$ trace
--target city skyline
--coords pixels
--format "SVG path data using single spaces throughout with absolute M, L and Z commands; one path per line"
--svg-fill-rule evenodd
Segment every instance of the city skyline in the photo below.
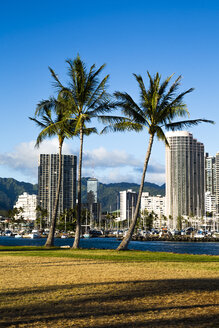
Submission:
M 110 74 L 109 93 L 116 90 L 127 91 L 138 101 L 138 89 L 132 74 L 133 72 L 142 75 L 147 86 L 146 71 L 149 70 L 151 74 L 160 73 L 163 79 L 175 71 L 175 76 L 183 75 L 181 91 L 194 86 L 195 91 L 185 97 L 192 118 L 200 118 L 213 119 L 216 123 L 214 127 L 204 124 L 188 130 L 201 142 L 205 144 L 205 151 L 214 157 L 219 150 L 217 139 L 217 124 L 219 116 L 216 103 L 218 72 L 217 62 L 219 47 L 215 41 L 217 37 L 219 4 L 205 1 L 179 2 L 168 1 L 164 3 L 159 1 L 154 4 L 148 1 L 126 2 L 107 1 L 103 4 L 99 1 L 90 2 L 86 1 L 81 4 L 64 0 L 62 7 L 58 6 L 58 1 L 30 4 L 26 1 L 5 3 L 1 5 L 1 25 L 0 39 L 2 47 L 1 58 L 1 88 L 3 96 L 1 102 L 3 125 L 1 131 L 5 138 L 0 151 L 0 177 L 12 177 L 20 181 L 37 182 L 37 158 L 39 153 L 57 153 L 57 143 L 55 139 L 45 141 L 39 150 L 34 149 L 35 140 L 39 131 L 27 118 L 33 116 L 37 102 L 55 94 L 48 68 L 49 65 L 56 71 L 62 81 L 67 81 L 65 58 L 73 58 L 79 53 L 82 59 L 89 66 L 96 62 L 97 67 L 104 63 L 107 64 L 103 74 Z M 105 183 L 127 181 L 139 183 L 144 159 L 145 133 L 117 133 L 103 136 L 92 136 L 85 139 L 83 176 L 92 176 L 93 170 L 98 180 Z M 156 140 L 145 181 L 163 184 L 165 180 L 165 146 Z M 66 142 L 62 153 L 77 155 L 79 147 L 78 139 Z M 105 29 L 99 29 L 106 20 Z M 159 24 L 153 24 L 156 18 Z M 102 127 L 97 123 L 98 131 Z

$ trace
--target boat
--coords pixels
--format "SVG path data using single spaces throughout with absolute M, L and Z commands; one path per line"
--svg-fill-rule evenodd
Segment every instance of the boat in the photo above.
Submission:
M 18 238 L 22 238 L 24 237 L 20 234 L 17 234 L 13 237 Z
M 8 237 L 11 237 L 13 235 L 11 230 L 6 230 L 4 235 Z
M 90 238 L 90 234 L 88 233 L 86 233 L 82 235 L 84 236 L 82 237 L 86 238 Z
M 64 239 L 68 238 L 68 236 L 66 235 L 61 235 L 61 238 Z
M 33 239 L 40 238 L 41 237 L 39 233 L 37 232 L 33 232 L 29 234 L 28 237 L 29 238 Z

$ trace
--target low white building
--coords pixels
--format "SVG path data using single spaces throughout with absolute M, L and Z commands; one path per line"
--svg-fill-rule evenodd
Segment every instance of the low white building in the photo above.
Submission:
M 212 192 L 206 192 L 205 195 L 205 211 L 213 214 L 213 217 L 216 213 L 216 195 L 211 193 Z
M 15 205 L 14 204 L 14 208 L 21 208 L 23 209 L 23 213 L 22 211 L 21 215 L 25 220 L 35 220 L 36 218 L 36 213 L 37 199 L 37 195 L 30 195 L 26 192 L 23 193 L 23 194 L 19 196 L 17 201 Z
M 149 192 L 143 192 L 141 198 L 141 212 L 145 210 L 146 209 L 149 213 L 153 211 L 154 213 L 158 215 L 159 219 L 160 217 L 161 219 L 162 215 L 165 215 L 165 197 L 164 197 L 160 195 L 154 196 L 150 196 Z

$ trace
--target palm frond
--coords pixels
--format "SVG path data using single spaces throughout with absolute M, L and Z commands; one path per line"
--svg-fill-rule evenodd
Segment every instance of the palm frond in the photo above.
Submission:
M 208 123 L 215 124 L 215 122 L 211 120 L 203 119 L 197 119 L 193 120 L 188 120 L 176 122 L 172 122 L 164 125 L 167 130 L 173 130 L 171 131 L 179 130 L 183 128 L 186 128 L 198 125 L 200 123 L 204 122 Z
M 98 134 L 98 132 L 96 128 L 94 127 L 90 128 L 85 128 L 84 127 L 83 132 L 86 136 L 90 136 L 89 135 L 94 133 L 97 134 Z
M 162 97 L 165 93 L 165 91 L 170 81 L 174 74 L 174 73 L 169 76 L 169 78 L 168 76 L 162 84 L 161 84 L 158 92 L 160 97 Z
M 137 81 L 139 85 L 140 91 L 140 96 L 142 100 L 142 102 L 148 102 L 149 100 L 148 94 L 144 84 L 143 79 L 141 75 L 138 75 L 134 73 L 133 74 Z
M 55 80 L 52 84 L 54 87 L 60 91 L 63 87 L 63 86 L 60 81 L 58 77 L 58 76 L 50 66 L 49 68 L 50 72 L 54 80 Z
M 105 100 L 107 101 L 102 101 L 101 104 L 100 104 L 92 110 L 89 110 L 89 116 L 92 117 L 98 117 L 100 114 L 109 113 L 113 110 L 117 108 L 117 102 L 109 100 Z
M 106 94 L 105 86 L 107 82 L 108 78 L 109 80 L 109 75 L 107 75 L 100 83 L 91 95 L 90 96 L 90 92 L 87 93 L 86 105 L 88 111 L 91 108 L 93 108 L 101 103 L 101 101 L 105 101 L 108 97 L 107 92 Z
M 128 93 L 125 93 L 119 92 L 118 91 L 114 93 L 114 95 L 118 101 L 117 103 L 117 107 L 121 108 L 122 112 L 128 117 L 133 119 L 136 123 L 140 123 L 145 124 L 146 120 L 145 118 L 145 114 L 142 110 L 136 103 Z
M 135 123 L 128 121 L 124 121 L 122 122 L 114 123 L 114 124 L 106 126 L 101 132 L 100 134 L 104 134 L 108 132 L 117 132 L 132 131 L 139 132 L 143 130 L 143 126 L 141 124 Z
M 113 125 L 115 123 L 121 123 L 127 121 L 127 117 L 118 116 L 102 115 L 98 115 L 98 117 L 97 117 L 100 122 L 104 124 L 109 124 Z
M 175 97 L 175 95 L 179 86 L 180 86 L 181 78 L 182 80 L 181 74 L 174 82 L 170 87 L 167 93 L 163 92 L 164 93 L 159 92 L 160 96 L 159 106 L 160 110 L 161 110 L 167 106 L 172 102 Z M 172 76 L 171 74 L 170 78 Z
M 48 98 L 50 99 L 40 101 L 37 105 L 36 108 L 35 114 L 37 117 L 37 115 L 39 116 L 46 111 L 51 110 L 52 110 L 52 109 L 56 104 L 56 99 L 53 97 Z
M 160 126 L 157 126 L 156 131 L 156 135 L 158 139 L 159 140 L 164 141 L 167 147 L 168 146 L 169 148 L 169 144 L 164 132 Z
M 29 117 L 30 120 L 34 121 L 37 125 L 38 126 L 42 128 L 45 128 L 46 127 L 44 123 L 42 122 L 41 122 L 35 118 Z

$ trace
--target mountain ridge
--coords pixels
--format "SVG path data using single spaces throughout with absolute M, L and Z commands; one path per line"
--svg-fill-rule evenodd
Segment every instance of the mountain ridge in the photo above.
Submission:
M 19 195 L 20 195 L 24 192 L 28 192 L 30 194 L 37 194 L 38 190 L 38 185 L 16 180 L 12 178 L 0 178 L 0 211 L 1 213 L 5 212 L 13 207 L 17 200 Z M 117 209 L 117 197 L 120 191 L 130 189 L 138 193 L 139 185 L 136 183 L 122 182 L 105 184 L 99 181 L 99 188 L 98 193 L 99 201 L 102 205 L 102 211 L 113 211 Z M 144 187 L 144 191 L 148 191 L 151 195 L 155 195 L 159 194 L 163 196 L 165 195 L 165 184 L 160 186 L 154 183 L 145 182 Z M 87 189 L 87 181 L 90 177 L 82 177 L 82 202 L 85 203 L 87 202 L 86 187 Z

